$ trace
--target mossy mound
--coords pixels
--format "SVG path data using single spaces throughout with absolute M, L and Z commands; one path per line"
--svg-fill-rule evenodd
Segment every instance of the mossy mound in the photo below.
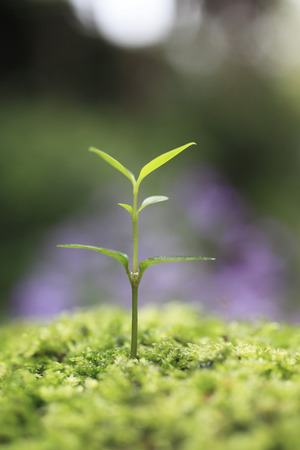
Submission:
M 300 370 L 299 359 L 300 329 L 295 326 L 262 321 L 252 324 L 241 322 L 226 323 L 218 319 L 206 317 L 189 308 L 176 305 L 143 309 L 140 314 L 139 347 L 139 360 L 129 360 L 130 332 L 130 314 L 120 309 L 105 307 L 89 312 L 66 315 L 49 325 L 11 324 L 0 330 L 0 448 L 20 450 L 90 450 L 109 449 L 132 450 L 176 449 L 193 450 L 207 449 L 222 450 L 296 450 L 300 444 Z

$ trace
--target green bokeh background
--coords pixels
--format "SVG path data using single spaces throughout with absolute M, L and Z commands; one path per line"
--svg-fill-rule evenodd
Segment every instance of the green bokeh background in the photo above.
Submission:
M 272 217 L 281 222 L 291 235 L 295 243 L 294 254 L 290 270 L 297 302 L 297 281 L 300 264 L 299 252 L 300 226 L 299 199 L 300 131 L 300 98 L 299 67 L 279 77 L 273 76 L 248 63 L 232 50 L 231 57 L 209 76 L 183 75 L 175 71 L 168 62 L 161 47 L 133 50 L 118 48 L 108 43 L 100 36 L 90 35 L 79 26 L 68 4 L 62 1 L 39 2 L 2 0 L 0 7 L 0 23 L 4 38 L 1 43 L 3 57 L 0 75 L 0 199 L 1 211 L 0 234 L 0 303 L 2 311 L 6 311 L 9 292 L 36 256 L 36 244 L 50 228 L 73 212 L 81 210 L 92 192 L 100 187 L 106 190 L 106 183 L 113 175 L 104 164 L 97 163 L 86 151 L 90 145 L 100 148 L 114 156 L 135 172 L 152 157 L 191 141 L 197 141 L 197 148 L 186 154 L 179 164 L 153 176 L 152 183 L 159 184 L 162 177 L 175 177 L 180 169 L 194 164 L 215 166 L 242 195 L 256 217 Z M 207 15 L 218 17 L 219 8 L 207 8 Z M 260 7 L 276 7 L 268 2 L 257 2 L 258 15 Z

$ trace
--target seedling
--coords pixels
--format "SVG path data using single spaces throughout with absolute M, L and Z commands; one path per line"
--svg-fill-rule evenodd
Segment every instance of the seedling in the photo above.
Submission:
M 130 213 L 132 221 L 133 237 L 133 253 L 132 270 L 130 270 L 129 263 L 129 257 L 125 253 L 100 247 L 77 244 L 57 245 L 61 247 L 87 249 L 95 251 L 109 256 L 120 262 L 124 267 L 130 282 L 132 290 L 132 318 L 131 341 L 131 358 L 137 358 L 138 313 L 138 288 L 143 275 L 146 269 L 155 264 L 166 262 L 206 260 L 214 260 L 215 258 L 196 256 L 159 256 L 146 259 L 138 263 L 138 221 L 140 212 L 146 207 L 150 205 L 168 200 L 167 196 L 153 196 L 146 198 L 138 208 L 138 194 L 140 185 L 143 179 L 155 170 L 195 143 L 192 142 L 158 156 L 143 167 L 137 179 L 131 172 L 115 159 L 104 152 L 93 147 L 88 149 L 98 155 L 108 163 L 123 174 L 131 181 L 133 188 L 133 206 L 122 203 L 118 204 Z

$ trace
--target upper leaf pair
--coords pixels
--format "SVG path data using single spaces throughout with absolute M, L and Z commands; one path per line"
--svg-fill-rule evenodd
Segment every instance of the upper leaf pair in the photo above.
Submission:
M 175 149 L 165 153 L 157 157 L 145 165 L 141 170 L 137 180 L 131 171 L 130 171 L 124 166 L 114 158 L 104 152 L 93 147 L 90 147 L 88 150 L 95 153 L 116 169 L 125 175 L 131 181 L 134 188 L 138 189 L 141 182 L 145 177 L 158 168 L 192 145 L 196 143 L 192 142 Z

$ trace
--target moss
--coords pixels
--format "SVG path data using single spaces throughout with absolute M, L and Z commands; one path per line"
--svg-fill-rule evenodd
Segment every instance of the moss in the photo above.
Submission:
M 130 314 L 126 311 L 110 307 L 64 316 L 49 325 L 27 324 L 9 324 L 0 331 L 0 447 L 9 450 L 98 449 L 162 449 L 198 450 L 204 448 L 218 450 L 278 450 L 298 448 L 300 439 L 300 375 L 299 354 L 300 330 L 296 326 L 262 321 L 252 324 L 245 322 L 226 323 L 218 319 L 206 317 L 190 308 L 174 305 L 169 305 L 163 308 L 147 308 L 140 312 L 139 360 L 129 360 L 130 344 Z

